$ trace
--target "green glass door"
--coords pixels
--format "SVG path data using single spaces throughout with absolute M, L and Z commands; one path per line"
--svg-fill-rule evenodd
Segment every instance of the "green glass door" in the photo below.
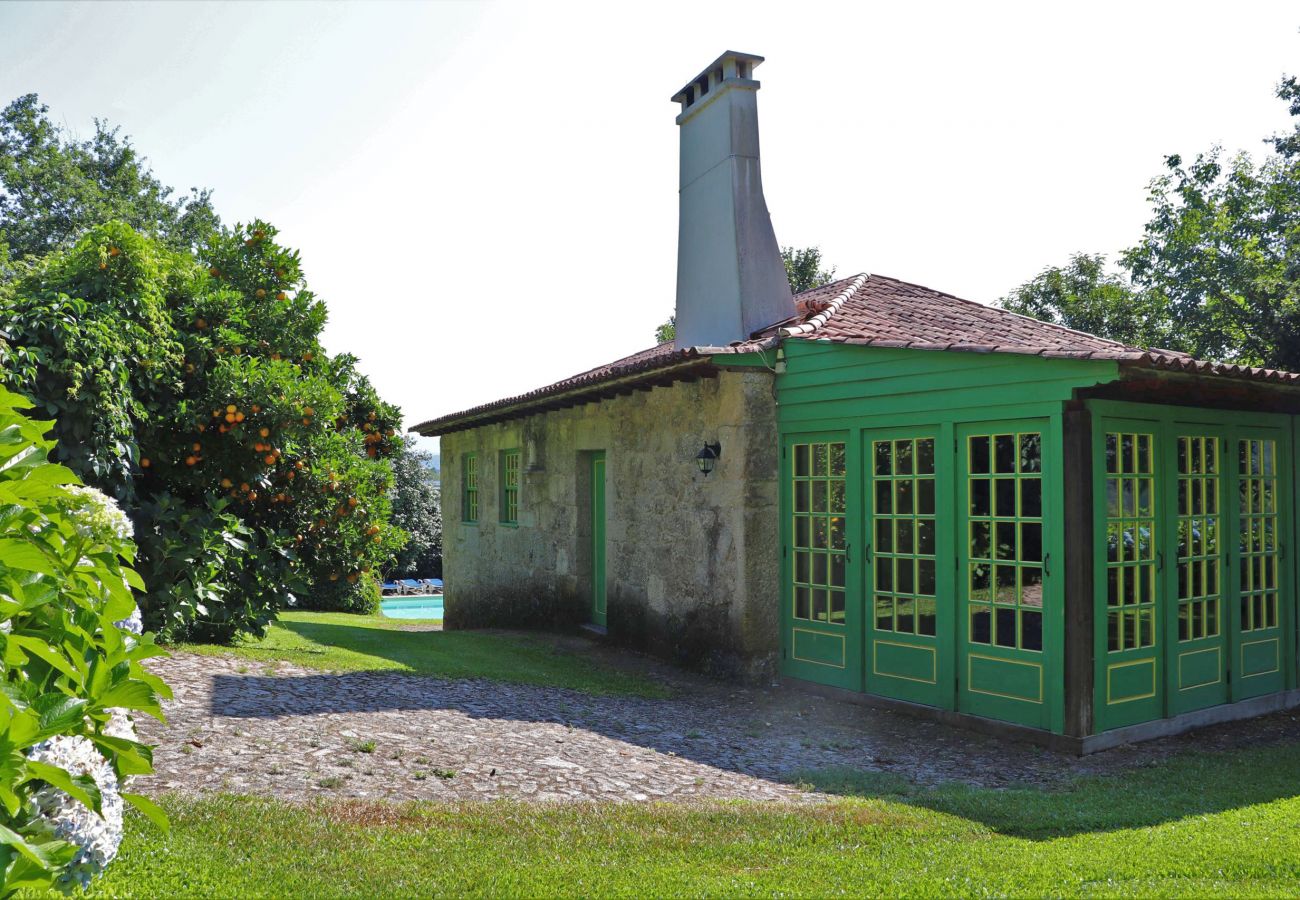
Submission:
M 1167 607 L 1161 626 L 1171 642 L 1167 655 L 1168 715 L 1174 715 L 1227 702 L 1229 695 L 1227 676 L 1229 629 L 1225 623 L 1228 553 L 1224 493 L 1228 474 L 1223 470 L 1228 438 L 1218 429 L 1178 425 L 1173 436 L 1173 495 L 1167 508 L 1174 546 L 1167 552 L 1174 571 L 1165 575 L 1162 593 Z
M 592 580 L 591 623 L 604 627 L 607 623 L 606 533 L 606 479 L 605 456 L 603 452 L 592 454 L 590 472 L 591 490 Z
M 848 603 L 851 549 L 849 536 L 848 443 L 841 437 L 790 438 L 785 444 L 782 463 L 783 476 L 784 612 L 784 671 L 796 677 L 853 690 L 862 690 L 862 603 Z
M 1233 700 L 1242 699 L 1282 690 L 1286 685 L 1285 664 L 1290 642 L 1284 643 L 1284 624 L 1291 616 L 1292 596 L 1281 560 L 1284 552 L 1284 528 L 1290 525 L 1283 517 L 1283 449 L 1276 433 L 1261 428 L 1241 432 L 1235 441 L 1235 462 L 1237 478 L 1236 531 L 1238 604 L 1233 612 Z
M 938 559 L 951 559 L 950 529 L 938 529 L 937 498 L 949 489 L 946 477 L 940 485 L 936 453 L 938 440 L 935 432 L 890 432 L 867 432 L 864 439 L 865 505 L 869 517 L 864 529 L 868 624 L 866 685 L 868 692 L 935 706 L 952 706 L 953 584 L 939 569 Z
M 1165 480 L 1158 478 L 1160 424 L 1151 421 L 1104 419 L 1096 434 L 1095 516 L 1102 532 L 1095 556 L 1100 645 L 1096 655 L 1097 722 L 1106 729 L 1162 717 L 1164 706 L 1164 683 L 1161 651 L 1157 644 L 1165 631 L 1159 604 L 1164 554 L 1160 550 L 1164 521 L 1159 521 Z
M 1045 483 L 1045 419 L 958 427 L 958 516 L 960 545 L 957 582 L 959 631 L 958 708 L 964 712 L 1044 728 L 1050 727 L 1058 690 L 1048 685 L 1044 646 L 1059 647 L 1059 603 L 1053 600 L 1049 546 L 1056 536 L 1046 532 L 1055 521 Z

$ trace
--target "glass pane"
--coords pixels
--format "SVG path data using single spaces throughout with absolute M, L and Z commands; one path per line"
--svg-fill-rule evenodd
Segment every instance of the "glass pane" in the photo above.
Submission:
M 915 629 L 914 618 L 914 601 L 910 598 L 898 598 L 896 602 L 896 627 L 899 632 L 914 633 Z
M 1016 568 L 1012 566 L 997 565 L 995 569 L 995 589 L 994 602 L 1004 604 L 1016 604 Z
M 833 477 L 844 477 L 846 473 L 845 454 L 845 445 L 842 443 L 831 443 L 829 447 L 830 459 L 829 457 L 830 469 L 830 475 Z
M 893 529 L 892 520 L 888 519 L 882 519 L 876 521 L 876 551 L 880 553 L 893 553 Z
M 842 588 L 846 585 L 845 578 L 845 559 L 843 555 L 838 554 L 831 556 L 830 585 Z
M 895 582 L 895 592 L 899 594 L 911 594 L 915 592 L 915 576 L 914 561 L 910 559 L 897 559 L 896 563 Z
M 824 585 L 828 583 L 828 561 L 827 554 L 821 553 L 813 554 L 812 560 L 813 564 L 812 569 L 812 583 L 818 585 Z
M 1008 608 L 996 608 L 995 642 L 998 646 L 1009 647 L 1015 647 L 1017 642 L 1016 635 L 1016 610 Z
M 837 516 L 830 518 L 829 522 L 830 532 L 830 545 L 832 549 L 839 550 L 845 549 L 845 523 L 842 517 Z
M 971 479 L 970 484 L 970 514 L 974 516 L 982 516 L 986 517 L 992 515 L 990 492 L 990 482 L 986 479 Z
M 1143 474 L 1147 474 L 1151 472 L 1151 439 L 1150 435 L 1137 435 L 1137 459 L 1136 472 Z
M 812 547 L 822 549 L 829 547 L 828 540 L 828 532 L 827 523 L 824 518 L 819 517 L 811 519 L 813 540 Z
M 1021 539 L 1019 549 L 1019 560 L 1035 562 L 1042 560 L 1042 525 L 1038 523 L 1022 523 L 1020 527 L 1021 531 Z
M 843 623 L 845 620 L 845 594 L 841 591 L 829 591 L 830 607 L 830 621 L 833 623 Z
M 917 563 L 917 580 L 916 593 L 921 595 L 934 596 L 936 592 L 935 567 L 935 560 L 921 559 Z
M 911 440 L 894 441 L 895 469 L 895 475 L 910 475 L 913 471 L 913 446 Z
M 991 612 L 989 607 L 979 606 L 972 606 L 971 613 L 970 639 L 972 643 L 991 644 Z
M 1042 651 L 1042 613 L 1036 610 L 1021 609 L 1021 647 L 1026 650 Z
M 999 473 L 1016 473 L 1017 452 L 1015 435 L 995 435 L 994 439 L 995 451 L 995 471 Z
M 1013 517 L 1017 516 L 1016 501 L 1016 479 L 1010 478 L 998 478 L 996 482 L 996 494 L 995 515 L 1002 517 Z
M 1119 471 L 1118 444 L 1118 435 L 1114 433 L 1108 433 L 1105 438 L 1105 458 L 1106 472 L 1113 475 Z
M 846 482 L 842 480 L 837 480 L 829 483 L 829 511 L 833 513 L 838 513 L 843 514 L 846 510 Z
M 1021 569 L 1021 589 L 1020 602 L 1022 606 L 1042 608 L 1043 604 L 1043 573 L 1040 567 L 1026 566 Z
M 875 602 L 876 620 L 876 630 L 889 631 L 894 630 L 893 625 L 893 603 L 892 598 L 886 597 L 878 597 Z
M 828 472 L 827 461 L 827 449 L 825 444 L 814 444 L 812 451 L 812 474 L 816 477 L 822 477 L 826 476 Z
M 1041 473 L 1041 435 L 1037 433 L 1020 435 L 1020 472 L 1025 473 Z
M 913 519 L 899 520 L 895 524 L 895 530 L 896 538 L 895 543 L 896 553 L 909 554 L 914 553 L 914 542 Z
M 970 472 L 974 474 L 982 474 L 990 472 L 990 445 L 988 436 L 977 436 L 969 438 Z
M 991 567 L 987 564 L 971 564 L 970 569 L 970 594 L 972 601 L 986 601 L 991 600 L 990 587 L 990 575 Z
M 892 497 L 893 490 L 892 482 L 887 480 L 881 480 L 876 482 L 875 487 L 875 511 L 877 515 L 891 515 L 893 510 Z
M 892 446 L 890 442 L 884 441 L 874 442 L 875 470 L 875 474 L 879 476 L 887 476 L 892 474 Z
M 973 521 L 969 523 L 970 535 L 970 549 L 969 556 L 974 559 L 991 559 L 991 524 L 987 522 Z
M 795 466 L 794 470 L 796 477 L 806 477 L 810 475 L 810 467 L 809 456 L 810 450 L 809 445 L 801 444 L 795 446 L 794 450 L 795 454 Z
M 816 481 L 811 483 L 812 493 L 812 512 L 823 513 L 827 511 L 827 494 L 828 496 L 827 483 L 824 481 Z
M 909 515 L 913 513 L 913 503 L 914 497 L 913 482 L 910 478 L 894 482 L 896 486 L 895 497 L 895 514 L 904 515 Z
M 795 617 L 803 619 L 809 619 L 811 606 L 810 592 L 808 588 L 800 587 L 795 588 Z
M 934 460 L 934 439 L 919 439 L 916 443 L 917 456 L 916 467 L 916 473 L 923 475 L 931 475 L 935 473 Z
M 1020 481 L 1021 503 L 1020 516 L 1028 518 L 1038 518 L 1042 516 L 1042 495 L 1041 480 L 1037 478 L 1028 478 Z
M 1016 526 L 1014 522 L 997 522 L 996 527 L 995 550 L 997 559 L 1012 560 L 1016 559 L 1017 542 L 1016 537 Z
M 808 512 L 810 507 L 809 500 L 809 482 L 795 482 L 795 489 L 794 508 L 796 512 Z
M 932 599 L 918 599 L 915 604 L 916 612 L 917 634 L 933 636 L 936 634 L 936 601 Z
M 806 547 L 810 546 L 810 521 L 805 517 L 797 517 L 795 520 L 795 546 L 800 547 Z
M 935 515 L 935 481 L 931 478 L 917 479 L 917 513 L 921 515 Z
M 795 561 L 794 581 L 808 584 L 811 569 L 810 566 L 810 555 L 806 552 L 798 552 L 794 553 Z
M 935 554 L 935 522 L 932 520 L 920 520 L 917 524 L 917 552 L 923 554 Z
M 893 591 L 893 561 L 889 559 L 878 559 L 875 566 L 876 572 L 876 589 L 881 592 L 890 593 Z
M 812 619 L 825 621 L 827 618 L 827 592 L 823 589 L 815 588 L 811 590 L 812 596 Z

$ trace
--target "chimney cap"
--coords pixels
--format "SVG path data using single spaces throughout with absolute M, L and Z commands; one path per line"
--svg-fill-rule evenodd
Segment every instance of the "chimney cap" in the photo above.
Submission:
M 690 81 L 671 98 L 672 102 L 681 103 L 684 110 L 721 83 L 731 81 L 752 79 L 753 69 L 764 61 L 764 57 L 758 55 L 729 50 L 725 52 Z

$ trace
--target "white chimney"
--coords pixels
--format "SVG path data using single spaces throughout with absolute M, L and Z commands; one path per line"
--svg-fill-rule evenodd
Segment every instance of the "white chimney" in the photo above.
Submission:
M 676 121 L 680 127 L 679 232 L 676 308 L 676 347 L 723 346 L 795 315 L 795 307 L 762 189 L 760 169 L 756 93 L 761 84 L 751 76 L 764 57 L 727 51 L 672 98 L 682 106 Z

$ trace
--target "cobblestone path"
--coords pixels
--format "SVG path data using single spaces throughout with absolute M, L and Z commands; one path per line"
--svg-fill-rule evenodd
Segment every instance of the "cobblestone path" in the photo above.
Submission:
M 896 773 L 922 783 L 955 780 L 980 785 L 1050 784 L 1077 773 L 1103 772 L 1147 763 L 1182 749 L 1219 747 L 1269 739 L 1300 739 L 1297 717 L 1285 714 L 1079 759 L 886 712 L 830 701 L 788 688 L 738 688 L 605 649 L 577 649 L 566 643 L 560 652 L 589 652 L 613 664 L 632 665 L 673 687 L 672 699 L 598 697 L 569 690 L 477 681 L 450 681 L 391 673 L 333 674 L 291 666 L 179 653 L 150 663 L 177 695 L 166 706 L 168 725 L 142 720 L 142 739 L 155 745 L 156 776 L 139 781 L 145 791 L 226 791 L 301 800 L 317 796 L 392 799 L 677 800 L 731 798 L 816 801 L 790 783 L 800 770 L 842 767 Z

